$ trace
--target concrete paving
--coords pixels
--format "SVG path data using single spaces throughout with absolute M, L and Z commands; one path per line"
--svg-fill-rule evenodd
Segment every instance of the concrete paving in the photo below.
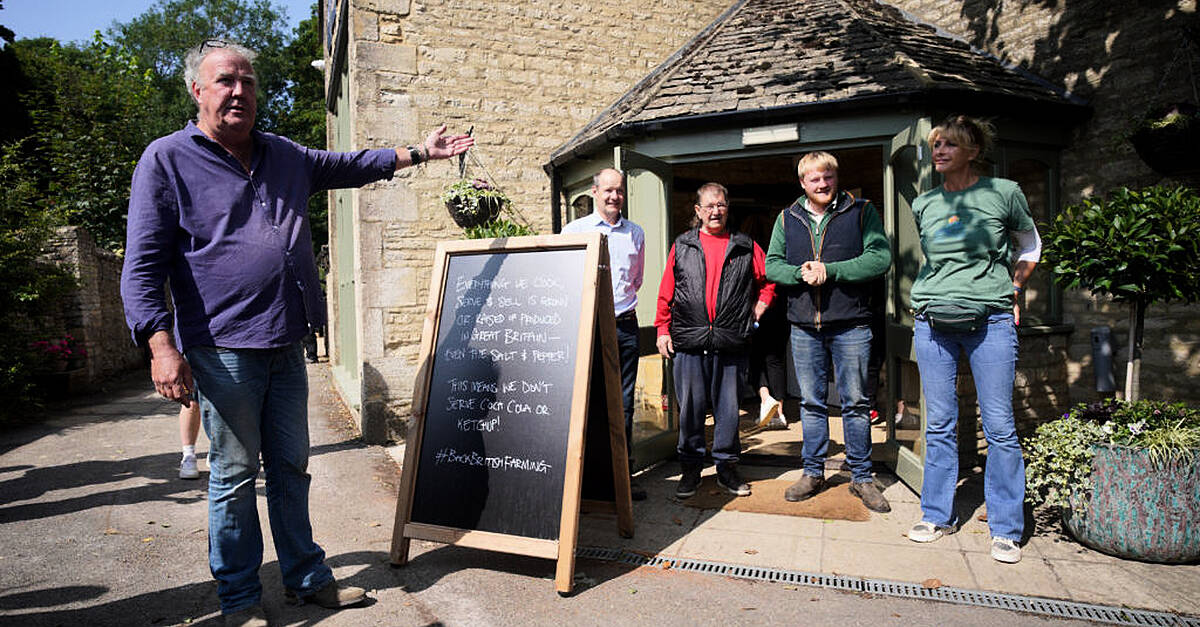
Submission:
M 554 562 L 415 541 L 409 566 L 391 568 L 388 557 L 399 475 L 398 449 L 363 445 L 330 387 L 326 364 L 311 365 L 312 517 L 315 532 L 338 579 L 370 590 L 368 605 L 339 612 L 284 604 L 276 557 L 268 541 L 262 571 L 265 610 L 274 624 L 303 625 L 744 624 L 812 623 L 945 625 L 1005 622 L 1016 625 L 1072 622 L 990 608 L 858 594 L 582 559 L 576 563 L 577 593 L 564 599 L 553 592 Z M 47 420 L 0 429 L 0 625 L 133 625 L 220 624 L 215 584 L 207 571 L 205 483 L 178 480 L 177 407 L 157 398 L 144 371 L 113 384 L 105 394 L 57 404 Z M 892 477 L 880 476 L 894 510 L 863 523 L 689 508 L 672 498 L 678 472 L 668 463 L 640 477 L 651 498 L 635 504 L 636 537 L 620 539 L 610 514 L 587 514 L 581 520 L 580 545 L 837 575 L 918 583 L 936 579 L 946 586 L 1178 613 L 1185 622 L 1200 614 L 1200 565 L 1168 566 L 1125 561 L 1090 551 L 1049 528 L 1031 537 L 1020 565 L 1003 565 L 990 560 L 985 524 L 972 518 L 960 532 L 927 546 L 910 543 L 902 534 L 918 517 L 918 497 Z M 743 465 L 747 478 L 793 478 L 797 470 Z M 260 514 L 267 538 L 265 502 L 259 479 Z

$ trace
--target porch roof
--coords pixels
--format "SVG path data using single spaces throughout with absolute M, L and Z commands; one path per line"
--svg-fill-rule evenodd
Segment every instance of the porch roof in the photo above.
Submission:
M 1010 65 L 890 5 L 871 0 L 739 0 L 552 154 L 550 164 L 559 164 L 609 143 L 654 129 L 699 122 L 768 121 L 784 116 L 832 110 L 849 112 L 913 102 L 941 108 L 1034 106 L 1050 115 L 1080 116 L 1087 110 L 1082 101 L 1029 72 Z

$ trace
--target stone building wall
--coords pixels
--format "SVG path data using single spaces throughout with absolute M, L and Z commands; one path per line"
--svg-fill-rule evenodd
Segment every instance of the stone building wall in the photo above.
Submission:
M 544 234 L 550 230 L 550 182 L 542 167 L 551 152 L 727 8 L 729 0 L 663 0 L 653 3 L 624 1 L 585 3 L 544 0 L 505 2 L 446 0 L 350 0 L 349 104 L 355 148 L 413 144 L 442 122 L 458 133 L 473 127 L 477 142 L 466 176 L 490 178 L 510 196 L 522 219 Z M 391 436 L 400 433 L 410 409 L 434 247 L 438 241 L 462 238 L 437 196 L 459 176 L 455 163 L 439 162 L 400 172 L 393 181 L 373 185 L 356 193 L 361 330 L 360 353 L 364 363 L 361 426 L 370 439 L 380 439 L 376 424 L 385 420 Z
M 122 261 L 117 255 L 97 247 L 93 238 L 85 229 L 78 227 L 61 227 L 47 243 L 45 258 L 71 272 L 78 282 L 77 287 L 67 296 L 59 309 L 47 312 L 41 322 L 46 327 L 70 334 L 82 343 L 87 352 L 83 371 L 71 375 L 71 392 L 85 390 L 120 372 L 141 367 L 143 363 L 142 351 L 133 344 L 125 322 L 119 286 Z
M 1132 123 L 1157 97 L 1164 101 L 1194 100 L 1193 87 L 1200 87 L 1200 75 L 1190 81 L 1187 56 L 1180 56 L 1184 25 L 1200 27 L 1196 0 L 1145 0 L 1129 3 L 1089 0 L 1059 2 L 967 0 L 961 3 L 938 0 L 890 0 L 892 4 L 967 41 L 1007 63 L 1026 69 L 1089 101 L 1095 113 L 1076 130 L 1071 145 L 1062 153 L 1063 205 L 1077 202 L 1083 195 L 1100 194 L 1120 186 L 1146 186 L 1158 183 L 1196 186 L 1200 181 L 1172 181 L 1154 173 L 1140 160 L 1126 139 Z M 1200 386 L 1194 385 L 1200 372 L 1200 306 L 1155 304 L 1147 314 L 1141 384 L 1144 398 L 1169 398 L 1200 404 Z M 1115 375 L 1118 389 L 1123 389 L 1129 322 L 1129 307 L 1074 290 L 1064 295 L 1064 322 L 1075 325 L 1065 347 L 1069 396 L 1072 402 L 1096 399 L 1090 332 L 1093 327 L 1104 325 L 1113 328 Z M 1193 46 L 1191 65 L 1200 73 L 1200 57 Z M 1022 349 L 1023 366 L 1027 351 Z

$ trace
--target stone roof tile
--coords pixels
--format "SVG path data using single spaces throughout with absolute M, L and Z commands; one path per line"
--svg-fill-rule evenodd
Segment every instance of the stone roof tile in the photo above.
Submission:
M 971 48 L 966 42 L 948 36 L 886 4 L 872 0 L 741 0 L 607 109 L 590 121 L 577 135 L 554 152 L 555 157 L 621 124 L 651 122 L 679 116 L 738 111 L 943 88 L 1011 95 L 1033 100 L 1068 102 L 1069 98 L 1039 79 L 1003 65 L 997 59 Z

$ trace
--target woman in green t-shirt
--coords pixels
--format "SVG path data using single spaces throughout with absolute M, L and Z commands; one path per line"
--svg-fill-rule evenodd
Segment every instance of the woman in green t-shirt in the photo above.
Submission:
M 983 176 L 978 173 L 994 133 L 989 123 L 957 114 L 933 129 L 928 137 L 935 168 L 943 177 L 943 185 L 919 196 L 912 206 L 925 260 L 912 287 L 911 301 L 917 312 L 914 333 L 915 349 L 926 407 L 926 451 L 921 501 L 922 518 L 907 534 L 915 542 L 932 542 L 956 527 L 953 504 L 958 472 L 956 372 L 959 355 L 966 354 L 975 382 L 984 433 L 988 443 L 984 490 L 994 560 L 1017 563 L 1022 555 L 1018 543 L 1024 532 L 1024 463 L 1012 413 L 1012 394 L 1017 353 L 1018 296 L 1040 257 L 1040 242 L 1024 195 L 1014 181 Z

